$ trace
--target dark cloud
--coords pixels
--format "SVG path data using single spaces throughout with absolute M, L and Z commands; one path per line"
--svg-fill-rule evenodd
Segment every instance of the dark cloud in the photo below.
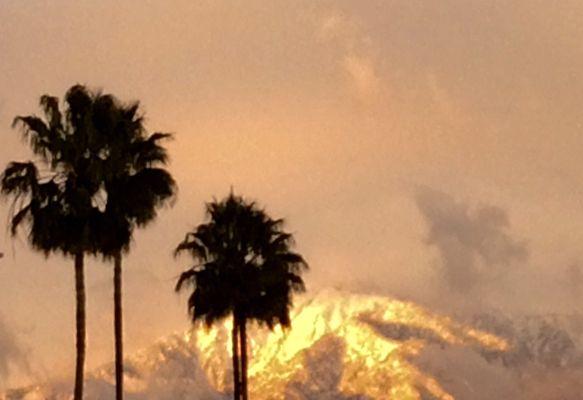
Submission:
M 513 263 L 523 261 L 527 258 L 528 252 L 525 243 L 512 238 L 508 232 L 509 220 L 506 212 L 499 207 L 486 205 L 476 207 L 472 209 L 466 204 L 457 201 L 448 194 L 426 187 L 421 187 L 416 194 L 416 203 L 429 228 L 427 243 L 431 246 L 435 246 L 439 252 L 440 258 L 440 271 L 449 287 L 458 291 L 469 291 L 479 283 L 489 280 L 494 279 L 504 273 Z

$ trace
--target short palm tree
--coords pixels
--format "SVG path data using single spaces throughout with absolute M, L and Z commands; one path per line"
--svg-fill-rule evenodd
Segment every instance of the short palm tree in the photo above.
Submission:
M 139 103 L 124 105 L 110 95 L 99 95 L 96 100 L 95 126 L 103 140 L 103 153 L 107 163 L 103 172 L 104 186 L 107 199 L 103 214 L 100 220 L 99 251 L 104 257 L 114 261 L 114 318 L 116 399 L 121 400 L 123 396 L 123 352 L 122 313 L 122 253 L 129 250 L 132 235 L 135 228 L 145 226 L 157 217 L 157 209 L 165 204 L 176 193 L 176 186 L 172 177 L 163 167 L 168 161 L 167 150 L 159 143 L 171 136 L 163 133 L 146 134 L 143 124 L 143 118 L 139 113 Z
M 33 115 L 16 117 L 13 125 L 21 127 L 24 136 L 28 141 L 34 154 L 38 158 L 38 162 L 10 162 L 1 176 L 1 194 L 12 198 L 11 233 L 15 235 L 18 228 L 24 225 L 28 227 L 28 239 L 33 249 L 43 252 L 47 256 L 52 253 L 60 253 L 74 258 L 76 299 L 76 366 L 74 400 L 81 400 L 83 395 L 83 383 L 85 352 L 85 307 L 84 254 L 96 254 L 97 233 L 100 217 L 98 206 L 100 194 L 100 179 L 104 165 L 100 152 L 100 140 L 92 127 L 92 113 L 93 99 L 84 87 L 77 85 L 69 89 L 65 97 L 65 114 L 60 111 L 58 98 L 46 95 L 41 97 L 40 104 L 44 114 L 44 119 Z
M 270 329 L 279 324 L 286 328 L 290 326 L 290 311 L 293 293 L 304 291 L 304 283 L 300 275 L 308 267 L 302 256 L 292 251 L 293 243 L 292 235 L 283 231 L 283 220 L 271 218 L 253 202 L 249 202 L 231 193 L 225 200 L 208 203 L 206 209 L 208 220 L 189 233 L 176 249 L 176 254 L 186 252 L 193 257 L 195 264 L 180 275 L 176 287 L 178 291 L 188 285 L 193 289 L 188 300 L 188 309 L 193 322 L 202 321 L 208 326 L 231 315 L 233 319 L 232 339 L 233 355 L 234 400 L 247 400 L 247 343 L 246 326 L 249 321 L 267 325 Z

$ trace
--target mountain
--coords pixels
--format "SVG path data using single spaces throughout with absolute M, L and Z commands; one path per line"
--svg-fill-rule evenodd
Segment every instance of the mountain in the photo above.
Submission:
M 517 320 L 485 314 L 471 319 L 469 324 L 463 324 L 447 317 L 438 315 L 412 303 L 384 297 L 325 290 L 294 308 L 292 329 L 286 333 L 277 328 L 273 332 L 255 327 L 250 328 L 250 398 L 256 400 L 354 400 L 361 399 L 438 400 L 465 399 L 474 400 L 504 398 L 526 399 L 524 385 L 536 388 L 536 371 L 553 370 L 568 373 L 581 369 L 580 346 L 569 331 L 556 320 L 528 318 Z M 211 329 L 197 328 L 183 334 L 174 334 L 131 356 L 125 361 L 127 400 L 174 399 L 228 399 L 231 393 L 230 348 L 230 320 Z M 69 400 L 71 390 L 68 382 L 42 385 L 7 392 L 3 398 L 13 400 Z M 91 372 L 87 377 L 86 400 L 113 399 L 114 372 L 111 364 Z M 565 396 L 555 398 L 572 399 Z
M 551 369 L 583 369 L 583 316 L 571 315 L 522 316 L 517 318 L 510 318 L 504 315 L 482 314 L 475 316 L 472 320 L 472 325 L 489 331 L 507 340 L 511 346 L 507 352 L 493 353 L 486 350 L 483 351 L 484 356 L 490 359 L 499 359 L 508 367 L 521 368 L 536 365 L 540 367 Z

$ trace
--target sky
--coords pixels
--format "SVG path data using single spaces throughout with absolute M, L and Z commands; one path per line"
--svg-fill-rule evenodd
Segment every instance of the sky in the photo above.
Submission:
M 136 1 L 0 0 L 0 164 L 32 157 L 18 131 L 10 128 L 14 116 L 39 113 L 38 100 L 43 93 L 61 97 L 77 82 L 113 94 L 123 101 L 140 100 L 149 131 L 173 132 L 170 169 L 180 185 L 175 206 L 161 211 L 157 222 L 137 234 L 124 266 L 124 293 L 126 352 L 137 350 L 161 336 L 188 328 L 185 297 L 172 292 L 178 274 L 188 266 L 188 259 L 174 259 L 171 252 L 187 231 L 204 220 L 204 203 L 227 194 L 230 188 L 264 206 L 273 217 L 284 217 L 312 271 L 305 278 L 310 292 L 326 286 L 391 295 L 452 313 L 497 310 L 506 313 L 574 313 L 583 306 L 583 158 L 583 120 L 580 109 L 583 99 L 583 2 L 572 0 L 461 1 L 382 0 L 356 1 Z M 56 255 L 46 259 L 28 249 L 25 232 L 12 240 L 6 228 L 0 233 L 0 342 L 0 388 L 72 373 L 74 360 L 74 289 L 72 261 Z M 112 358 L 112 266 L 90 259 L 86 272 L 88 296 L 88 369 Z M 10 202 L 0 204 L 0 221 L 7 221 Z

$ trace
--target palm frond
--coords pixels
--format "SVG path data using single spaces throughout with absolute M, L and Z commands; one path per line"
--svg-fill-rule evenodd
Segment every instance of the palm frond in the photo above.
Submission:
M 38 170 L 36 166 L 33 162 L 10 162 L 4 171 L 0 179 L 1 183 L 1 187 L 0 190 L 3 195 L 13 195 L 17 197 L 24 195 L 32 195 L 37 190 L 39 182 Z
M 156 215 L 156 209 L 171 200 L 175 194 L 176 190 L 176 183 L 168 171 L 158 168 L 148 168 L 140 171 L 133 176 L 129 177 L 123 189 L 123 193 L 119 197 L 121 210 L 126 213 L 127 217 L 133 219 L 140 226 L 145 225 L 153 220 Z
M 195 279 L 197 272 L 197 271 L 193 269 L 190 269 L 180 274 L 179 278 L 175 286 L 175 291 L 180 291 L 185 283 L 192 283 L 194 277 Z
M 172 138 L 172 135 L 167 133 L 155 133 L 145 139 L 141 139 L 133 143 L 129 150 L 134 158 L 133 163 L 135 169 L 139 170 L 145 168 L 154 167 L 158 165 L 165 165 L 168 161 L 168 155 L 167 151 L 159 142 L 163 140 L 167 140 Z
M 17 116 L 13 121 L 12 126 L 16 127 L 20 126 L 24 139 L 27 140 L 34 154 L 38 155 L 48 162 L 54 157 L 59 145 L 57 138 L 58 139 L 53 129 L 40 118 L 35 116 Z
M 201 260 L 208 260 L 208 256 L 209 254 L 204 244 L 199 240 L 194 232 L 188 232 L 184 240 L 177 246 L 174 252 L 174 255 L 177 256 L 182 252 L 186 251 L 190 253 L 193 258 Z
M 10 221 L 10 227 L 11 235 L 14 236 L 16 235 L 18 228 L 21 224 L 26 218 L 30 218 L 32 206 L 32 203 L 29 203 L 23 207 L 17 212 L 13 215 Z
M 47 95 L 43 95 L 40 99 L 40 105 L 42 108 L 47 119 L 49 129 L 54 132 L 54 131 L 62 129 L 62 115 L 59 108 L 59 102 L 58 98 L 51 96 Z

